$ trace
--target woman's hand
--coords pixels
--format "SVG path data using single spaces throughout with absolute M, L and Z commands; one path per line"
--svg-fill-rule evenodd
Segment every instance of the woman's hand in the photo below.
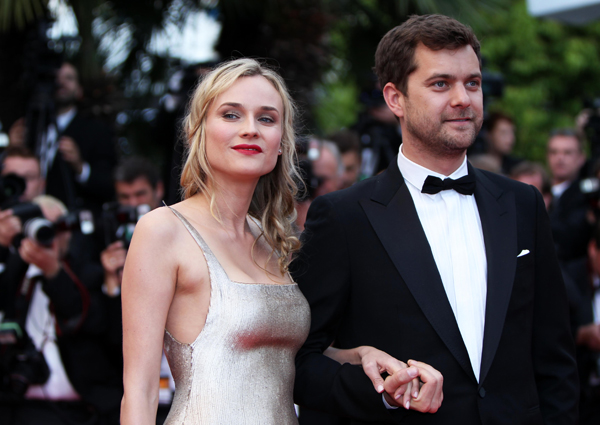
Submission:
M 443 400 L 443 378 L 442 374 L 431 366 L 425 363 L 409 359 L 408 364 L 409 368 L 401 370 L 387 377 L 384 384 L 386 392 L 384 395 L 390 405 L 388 395 L 393 393 L 395 399 L 398 395 L 397 389 L 409 379 L 406 376 L 413 369 L 417 369 L 417 379 L 418 383 L 416 387 L 413 380 L 413 388 L 412 397 L 404 397 L 403 402 L 403 407 L 425 413 L 435 413 L 439 408 Z M 409 403 L 408 407 L 405 403 L 408 398 Z
M 361 346 L 356 349 L 365 374 L 370 378 L 377 392 L 380 393 L 386 392 L 388 396 L 386 399 L 390 405 L 401 405 L 407 409 L 411 407 L 411 398 L 417 398 L 419 394 L 419 387 L 418 370 L 415 368 L 408 369 L 409 366 L 405 363 L 376 348 L 368 346 Z M 396 377 L 386 383 L 380 374 L 385 372 Z
M 374 347 L 366 346 L 362 346 L 352 349 L 338 349 L 330 346 L 323 354 L 341 363 L 348 363 L 362 366 L 365 373 L 371 380 L 377 392 L 383 394 L 388 404 L 418 411 L 433 413 L 437 411 L 441 405 L 443 398 L 443 377 L 441 373 L 426 363 L 410 360 L 407 364 Z M 384 380 L 381 375 L 384 371 L 390 375 Z

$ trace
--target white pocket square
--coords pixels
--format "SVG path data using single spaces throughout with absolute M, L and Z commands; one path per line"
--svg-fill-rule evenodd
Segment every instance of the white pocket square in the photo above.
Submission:
M 524 251 L 523 249 L 517 257 L 518 258 L 526 255 L 530 253 L 530 251 L 526 249 Z

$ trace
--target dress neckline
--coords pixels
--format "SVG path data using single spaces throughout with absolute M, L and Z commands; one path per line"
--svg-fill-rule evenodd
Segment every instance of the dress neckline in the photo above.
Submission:
M 239 285 L 263 287 L 284 287 L 297 286 L 297 283 L 292 278 L 288 271 L 287 275 L 291 281 L 290 283 L 270 283 L 258 282 L 254 283 L 237 281 L 230 278 L 228 273 L 210 247 L 206 242 L 198 230 L 189 222 L 184 215 L 174 208 L 165 204 L 183 223 L 202 250 L 205 256 L 210 255 L 215 261 L 226 277 L 229 282 Z M 247 214 L 245 219 L 251 228 L 250 221 L 253 221 L 260 230 L 260 225 L 254 218 Z M 210 265 L 207 260 L 207 265 L 210 275 Z M 252 235 L 255 236 L 254 234 L 251 229 Z

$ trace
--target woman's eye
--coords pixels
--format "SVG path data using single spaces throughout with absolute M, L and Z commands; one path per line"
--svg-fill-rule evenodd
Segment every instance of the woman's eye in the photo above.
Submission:
M 227 119 L 234 119 L 239 117 L 235 114 L 231 113 L 226 113 L 222 115 L 224 116 L 223 117 Z
M 266 116 L 262 116 L 264 117 L 260 117 L 259 120 L 260 121 L 268 123 L 274 123 L 275 121 L 272 117 Z

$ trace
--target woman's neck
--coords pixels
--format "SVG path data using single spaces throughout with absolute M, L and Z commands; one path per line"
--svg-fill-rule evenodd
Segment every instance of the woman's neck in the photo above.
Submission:
M 210 209 L 211 199 L 210 194 L 198 194 L 198 206 L 211 215 L 215 220 L 215 224 L 219 223 L 227 231 L 240 236 L 250 231 L 246 219 L 257 183 L 248 184 L 244 184 L 237 182 L 234 184 L 222 184 L 217 183 L 214 188 L 209 188 L 209 192 L 215 192 L 215 199 L 212 212 Z

